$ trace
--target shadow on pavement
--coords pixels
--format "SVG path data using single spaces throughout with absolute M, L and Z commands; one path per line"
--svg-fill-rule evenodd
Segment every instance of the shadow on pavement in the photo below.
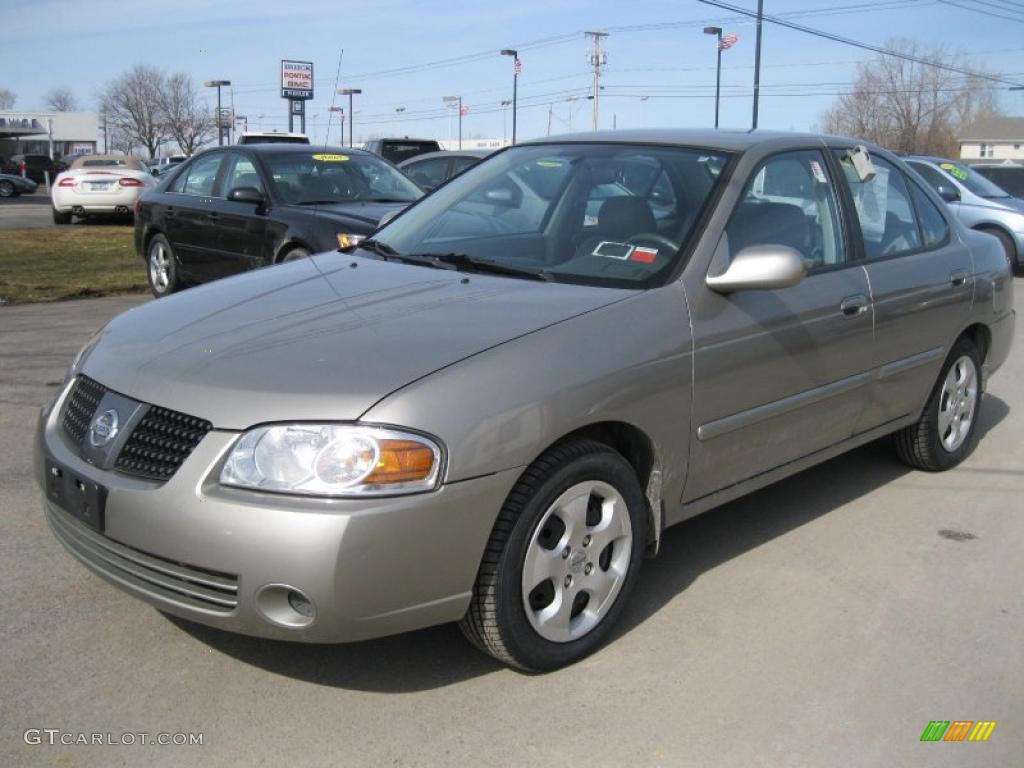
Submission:
M 899 462 L 887 440 L 879 440 L 666 530 L 659 556 L 647 562 L 611 642 L 634 629 L 709 570 L 867 494 L 912 471 Z M 229 656 L 277 674 L 321 685 L 377 692 L 399 693 L 439 688 L 500 670 L 502 666 L 471 647 L 454 624 L 354 644 L 312 645 L 260 639 L 229 633 L 166 615 L 167 619 L 200 641 Z M 1002 400 L 989 394 L 985 399 L 978 431 L 980 438 L 1009 415 L 1009 406 Z

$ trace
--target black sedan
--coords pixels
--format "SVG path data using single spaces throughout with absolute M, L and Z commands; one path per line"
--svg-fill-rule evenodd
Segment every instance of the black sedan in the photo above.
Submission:
M 160 298 L 184 286 L 205 282 L 270 264 L 306 257 L 312 253 L 350 247 L 374 231 L 385 216 L 389 218 L 423 195 L 422 190 L 387 162 L 363 150 L 302 145 L 260 144 L 219 148 L 203 152 L 175 169 L 158 187 L 140 197 L 135 209 L 135 248 L 146 261 L 150 288 Z
M 492 152 L 492 150 L 458 150 L 456 151 L 439 151 L 422 154 L 398 163 L 398 168 L 411 178 L 426 191 L 430 191 L 444 183 L 456 175 L 478 163 Z

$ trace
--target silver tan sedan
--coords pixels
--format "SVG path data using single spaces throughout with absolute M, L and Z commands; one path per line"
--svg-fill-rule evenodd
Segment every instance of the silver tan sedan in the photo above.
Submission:
M 854 141 L 794 134 L 649 131 L 587 134 L 527 143 L 494 155 L 402 213 L 359 246 L 237 276 L 133 309 L 98 331 L 73 361 L 66 385 L 40 416 L 35 465 L 49 525 L 68 551 L 109 582 L 171 614 L 234 632 L 308 642 L 354 641 L 456 620 L 474 645 L 513 667 L 555 669 L 593 652 L 608 636 L 628 600 L 644 558 L 656 555 L 665 528 L 871 440 L 889 437 L 899 458 L 924 472 L 952 469 L 974 448 L 986 381 L 1006 359 L 1014 329 L 1013 280 L 999 241 L 960 226 L 937 195 L 894 155 Z

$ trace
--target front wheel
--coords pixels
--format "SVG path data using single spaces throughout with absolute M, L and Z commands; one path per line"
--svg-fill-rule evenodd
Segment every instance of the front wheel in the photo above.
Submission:
M 504 663 L 526 670 L 552 670 L 572 663 L 595 651 L 607 638 L 624 605 L 640 567 L 646 545 L 647 525 L 646 501 L 632 466 L 619 454 L 602 443 L 582 439 L 554 447 L 529 466 L 510 493 L 495 524 L 480 567 L 469 610 L 459 625 L 472 644 Z
M 973 449 L 977 439 L 977 425 L 982 399 L 981 359 L 976 346 L 969 339 L 961 338 L 953 346 L 919 420 L 895 434 L 894 439 L 897 452 L 902 461 L 912 467 L 927 471 L 942 471 L 958 465 Z
M 165 296 L 177 290 L 180 286 L 174 257 L 169 243 L 163 235 L 158 234 L 151 239 L 147 251 L 147 277 L 153 295 L 158 298 Z

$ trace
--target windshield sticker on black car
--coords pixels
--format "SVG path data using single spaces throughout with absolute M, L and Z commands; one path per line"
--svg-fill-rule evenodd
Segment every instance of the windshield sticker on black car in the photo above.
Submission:
M 654 263 L 658 254 L 658 250 L 659 249 L 639 246 L 635 246 L 630 256 L 630 260 L 641 263 L 648 264 Z
M 602 241 L 596 246 L 591 255 L 600 257 L 616 259 L 625 261 L 629 259 L 634 247 L 628 244 L 609 241 Z
M 312 154 L 312 159 L 322 162 L 344 162 L 349 160 L 348 155 L 336 154 Z

